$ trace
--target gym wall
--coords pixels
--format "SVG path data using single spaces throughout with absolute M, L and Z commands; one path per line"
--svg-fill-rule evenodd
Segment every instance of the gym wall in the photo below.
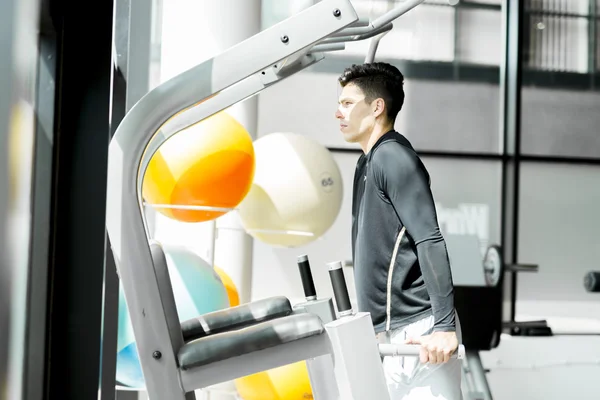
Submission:
M 498 84 L 407 79 L 405 84 L 406 102 L 395 127 L 410 139 L 414 146 L 420 150 L 495 153 L 500 151 L 500 92 Z M 578 91 L 564 89 L 523 87 L 522 92 L 522 110 L 521 121 L 523 153 L 531 155 L 548 155 L 586 157 L 596 157 L 600 152 L 600 138 L 592 128 L 598 125 L 600 115 L 597 111 L 600 103 L 600 92 Z M 334 115 L 340 90 L 336 77 L 343 71 L 337 66 L 348 65 L 352 62 L 324 60 L 321 64 L 293 76 L 260 94 L 260 118 L 259 135 L 275 131 L 288 130 L 309 135 L 329 147 L 358 148 L 344 142 L 338 131 Z M 278 99 L 285 98 L 293 93 L 294 101 L 281 103 Z
M 586 231 L 593 229 L 596 223 L 594 218 L 600 194 L 600 169 L 594 166 L 550 165 L 531 163 L 522 168 L 519 258 L 521 262 L 539 263 L 541 272 L 532 275 L 523 274 L 519 282 L 519 299 L 540 300 L 538 293 L 546 299 L 594 299 L 583 291 L 582 280 L 585 272 L 595 267 L 595 247 L 585 243 Z M 413 80 L 406 82 L 406 104 L 395 127 L 408 137 L 418 150 L 498 153 L 500 145 L 499 124 L 499 88 L 491 84 L 440 82 Z M 561 90 L 523 88 L 523 149 L 530 154 L 589 155 L 600 153 L 600 141 L 594 128 L 600 124 L 600 114 L 592 111 L 600 102 L 598 93 L 577 93 Z M 259 137 L 268 133 L 288 131 L 306 135 L 331 148 L 357 149 L 343 141 L 334 116 L 339 91 L 336 81 L 337 74 L 305 71 L 262 93 L 259 102 Z M 432 186 L 441 217 L 446 209 L 458 211 L 485 205 L 486 232 L 477 232 L 480 240 L 498 244 L 500 237 L 501 168 L 500 161 L 423 157 L 432 175 Z M 258 276 L 281 273 L 288 268 L 295 275 L 294 258 L 296 254 L 306 251 L 315 262 L 337 259 L 350 259 L 350 209 L 352 177 L 358 153 L 334 152 L 344 177 L 344 205 L 336 223 L 317 244 L 294 250 L 276 250 L 255 244 L 255 293 L 264 293 L 274 289 Z M 301 289 L 292 278 L 289 290 L 301 297 Z M 274 263 L 271 253 L 276 253 L 280 261 Z M 281 102 L 281 98 L 294 98 L 288 102 Z M 442 229 L 449 230 L 442 220 Z

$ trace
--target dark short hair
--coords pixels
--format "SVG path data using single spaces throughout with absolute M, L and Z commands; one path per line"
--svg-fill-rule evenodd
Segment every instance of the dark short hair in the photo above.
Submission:
M 391 121 L 395 121 L 397 115 L 402 108 L 405 96 L 403 87 L 404 77 L 398 68 L 388 63 L 380 62 L 373 62 L 375 63 L 355 64 L 345 69 L 338 79 L 339 83 L 343 87 L 351 83 L 359 87 L 364 94 L 366 102 L 370 103 L 377 98 L 381 98 L 384 100 L 387 112 L 387 116 Z

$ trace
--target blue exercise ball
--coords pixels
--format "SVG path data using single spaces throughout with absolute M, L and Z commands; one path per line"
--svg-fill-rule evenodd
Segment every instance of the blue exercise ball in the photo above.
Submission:
M 191 319 L 199 315 L 227 308 L 230 306 L 227 290 L 220 277 L 213 267 L 197 254 L 184 247 L 163 245 L 177 310 L 180 321 Z M 145 385 L 128 310 L 122 288 L 120 286 L 119 295 L 119 305 L 116 378 L 118 385 L 133 389 L 144 389 Z

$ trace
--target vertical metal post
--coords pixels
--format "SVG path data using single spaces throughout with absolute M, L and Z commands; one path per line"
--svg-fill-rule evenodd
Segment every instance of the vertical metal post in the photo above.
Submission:
M 493 397 L 489 385 L 487 381 L 485 368 L 484 368 L 478 351 L 467 351 L 466 359 L 473 384 L 474 390 L 477 394 L 477 398 L 483 400 L 493 400 Z
M 505 48 L 504 61 L 501 67 L 501 117 L 500 132 L 503 142 L 503 151 L 504 157 L 502 173 L 502 189 L 501 234 L 504 259 L 510 263 L 517 263 L 518 249 L 518 212 L 520 164 L 521 112 L 521 93 L 522 61 L 521 56 L 523 49 L 522 37 L 523 29 L 523 2 L 516 0 L 507 0 L 503 9 L 503 22 L 505 41 Z M 511 302 L 510 319 L 514 322 L 516 313 L 517 274 L 512 274 L 510 282 Z
M 203 59 L 207 59 L 226 49 L 235 45 L 260 32 L 261 20 L 261 0 L 245 0 L 242 4 L 236 0 L 221 0 L 217 2 L 209 0 L 202 0 L 203 15 L 197 19 L 204 26 L 198 32 L 212 31 L 214 37 L 213 41 L 206 42 L 206 47 L 198 51 Z M 244 229 L 237 213 L 231 212 L 215 220 L 216 235 L 214 237 L 214 263 L 227 272 L 237 287 L 241 304 L 251 300 L 253 239 Z M 231 106 L 226 111 L 246 128 L 254 140 L 256 138 L 258 125 L 258 98 L 254 96 Z M 294 2 L 295 11 L 300 11 L 302 7 L 310 7 L 314 0 Z M 238 250 L 234 252 L 230 251 L 231 247 Z
M 460 65 L 462 56 L 459 49 L 460 47 L 460 34 L 461 6 L 460 2 L 453 7 L 454 11 L 453 19 L 454 23 L 453 25 L 454 29 L 453 42 L 453 72 L 454 80 L 458 82 L 460 75 Z
M 104 285 L 102 319 L 103 323 L 102 330 L 102 367 L 100 373 L 100 400 L 113 400 L 118 398 L 116 390 L 116 373 L 117 351 L 119 296 L 119 279 L 116 270 L 116 266 L 107 235 L 106 236 L 104 279 Z M 126 83 L 121 71 L 115 65 L 113 69 L 112 82 L 112 96 L 110 130 L 110 137 L 112 137 L 117 128 L 118 124 L 125 114 L 125 100 Z
M 126 97 L 126 110 L 130 110 L 149 90 L 152 42 L 151 44 L 152 33 L 153 1 L 130 1 L 129 16 L 128 44 L 126 80 L 127 84 Z
M 589 3 L 588 28 L 588 71 L 590 78 L 590 86 L 593 91 L 595 88 L 595 77 L 597 73 L 597 66 L 596 64 L 598 55 L 597 52 L 597 26 L 598 22 L 597 7 L 597 0 L 590 0 Z
M 150 76 L 152 57 L 153 22 L 160 25 L 163 21 L 153 21 L 155 14 L 155 7 L 160 6 L 160 2 L 149 1 L 115 0 L 115 35 L 116 59 L 112 61 L 115 66 L 113 70 L 110 133 L 111 138 L 125 115 L 150 89 Z M 107 400 L 137 398 L 138 392 L 133 391 L 116 391 L 116 377 L 119 295 L 119 279 L 116 272 L 116 267 L 111 249 L 107 245 L 106 252 L 106 263 L 104 277 L 103 332 L 103 343 L 101 393 L 100 400 Z M 155 210 L 147 210 L 149 214 L 153 214 Z

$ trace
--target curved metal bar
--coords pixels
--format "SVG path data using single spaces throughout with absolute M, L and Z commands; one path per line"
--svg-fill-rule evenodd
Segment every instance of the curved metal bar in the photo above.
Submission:
M 337 33 L 330 36 L 332 37 L 347 37 L 362 36 L 387 25 L 425 1 L 426 0 L 407 0 L 398 6 L 372 21 L 370 21 L 366 24 L 356 24 Z M 354 39 L 358 41 L 362 39 Z
M 366 34 L 370 32 L 374 29 L 370 24 L 368 25 L 359 27 L 355 27 L 347 28 L 339 32 L 332 35 L 331 34 L 332 39 L 334 37 L 348 37 Z
M 373 29 L 377 29 L 390 23 L 414 8 L 424 2 L 426 0 L 406 0 L 397 7 L 384 14 L 370 23 Z
M 378 47 L 380 40 L 390 31 L 386 31 L 372 38 L 370 42 L 366 57 L 364 62 L 367 63 L 373 63 Z
M 349 27 L 358 27 L 367 26 L 370 24 L 370 20 L 367 18 L 363 18 L 365 17 L 361 18 L 360 18 L 355 22 L 349 25 Z
M 377 29 L 372 29 L 363 34 L 351 36 L 346 36 L 330 37 L 323 40 L 318 44 L 328 44 L 346 42 L 350 42 L 363 40 L 371 38 L 382 33 L 391 31 L 393 29 L 393 25 L 394 24 L 390 23 Z
M 311 48 L 311 53 L 316 52 L 323 52 L 340 51 L 345 50 L 345 43 L 333 43 L 329 44 L 320 44 L 315 46 Z

